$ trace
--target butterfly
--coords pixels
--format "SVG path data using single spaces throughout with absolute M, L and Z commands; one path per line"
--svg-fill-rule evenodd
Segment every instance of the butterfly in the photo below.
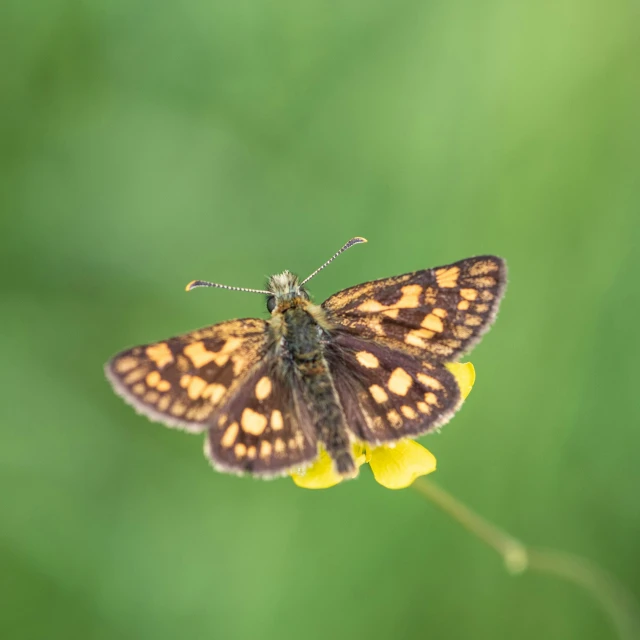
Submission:
M 448 265 L 368 282 L 339 291 L 320 305 L 313 304 L 304 285 L 349 247 L 367 241 L 359 237 L 351 239 L 331 258 L 302 282 L 288 271 L 270 277 L 266 291 L 234 287 L 198 280 L 187 284 L 188 291 L 198 287 L 215 287 L 266 294 L 269 320 L 250 318 L 227 321 L 154 343 L 133 347 L 114 356 L 104 368 L 114 390 L 139 412 L 154 421 L 195 433 L 206 432 L 205 453 L 217 470 L 266 477 L 285 474 L 312 464 L 323 447 L 332 459 L 336 471 L 346 478 L 358 474 L 351 447 L 355 441 L 378 445 L 425 434 L 448 422 L 462 402 L 457 382 L 444 363 L 456 361 L 477 343 L 493 322 L 506 286 L 506 262 L 492 254 L 470 258 Z

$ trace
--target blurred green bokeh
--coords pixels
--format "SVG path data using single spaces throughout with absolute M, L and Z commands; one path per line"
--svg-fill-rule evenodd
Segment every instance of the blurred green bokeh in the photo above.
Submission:
M 116 398 L 103 378 L 102 365 L 115 351 L 234 317 L 266 314 L 259 296 L 212 290 L 185 295 L 183 286 L 194 277 L 259 288 L 267 274 L 288 268 L 306 276 L 353 234 L 369 238 L 313 280 L 311 291 L 319 301 L 348 285 L 492 251 L 508 258 L 511 282 L 496 326 L 472 355 L 479 381 L 461 413 L 438 435 L 424 440 L 440 461 L 434 480 L 527 542 L 561 548 L 589 557 L 618 576 L 637 595 L 640 591 L 640 405 L 638 398 L 640 283 L 640 9 L 628 0 L 393 2 L 386 0 L 155 3 L 142 0 L 5 0 L 0 9 L 0 187 L 2 444 L 0 448 L 1 637 L 9 638 L 93 639 L 190 638 L 313 640 L 360 638 L 602 639 L 615 637 L 608 619 L 591 599 L 573 586 L 539 575 L 509 578 L 495 555 L 412 491 L 385 491 L 365 469 L 358 480 L 320 493 L 298 489 L 287 479 L 265 483 L 216 474 L 202 457 L 202 440 L 149 423 Z

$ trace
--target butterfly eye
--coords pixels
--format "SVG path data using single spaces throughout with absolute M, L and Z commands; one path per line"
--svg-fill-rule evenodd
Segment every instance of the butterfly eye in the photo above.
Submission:
M 276 306 L 276 301 L 274 296 L 270 296 L 267 300 L 267 308 L 270 313 L 272 313 Z

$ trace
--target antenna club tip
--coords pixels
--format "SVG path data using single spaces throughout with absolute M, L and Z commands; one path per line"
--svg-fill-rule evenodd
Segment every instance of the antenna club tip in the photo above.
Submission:
M 355 237 L 353 240 L 354 244 L 357 243 L 367 243 L 368 241 L 366 238 L 362 237 Z
M 197 281 L 195 280 L 193 280 L 186 285 L 185 290 L 185 291 L 189 292 L 193 288 Z

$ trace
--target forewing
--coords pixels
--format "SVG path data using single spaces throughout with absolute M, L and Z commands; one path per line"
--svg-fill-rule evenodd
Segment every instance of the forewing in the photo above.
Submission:
M 502 259 L 494 256 L 482 256 L 463 260 L 449 265 L 370 282 L 343 290 L 327 299 L 322 306 L 327 313 L 330 323 L 337 327 L 366 338 L 378 340 L 396 349 L 401 349 L 416 354 L 421 353 L 432 361 L 453 361 L 471 348 L 489 328 L 496 314 L 506 283 L 506 265 Z
M 268 324 L 260 319 L 241 319 L 218 324 L 159 342 L 135 347 L 118 354 L 106 364 L 105 371 L 116 392 L 138 411 L 152 420 L 193 432 L 200 432 L 206 429 L 216 408 L 227 402 L 268 351 Z
M 337 332 L 326 347 L 326 357 L 346 416 L 349 429 L 357 440 L 376 444 L 393 441 L 426 433 L 447 422 L 461 405 L 460 391 L 454 376 L 443 364 L 429 362 L 405 352 L 392 349 L 380 342 L 358 338 L 348 333 Z
M 270 354 L 262 364 L 243 381 L 242 385 L 228 401 L 217 409 L 205 443 L 205 451 L 215 467 L 225 471 L 266 476 L 280 475 L 306 465 L 318 456 L 317 439 L 305 404 L 302 400 L 294 372 L 285 369 L 285 364 L 279 356 Z

